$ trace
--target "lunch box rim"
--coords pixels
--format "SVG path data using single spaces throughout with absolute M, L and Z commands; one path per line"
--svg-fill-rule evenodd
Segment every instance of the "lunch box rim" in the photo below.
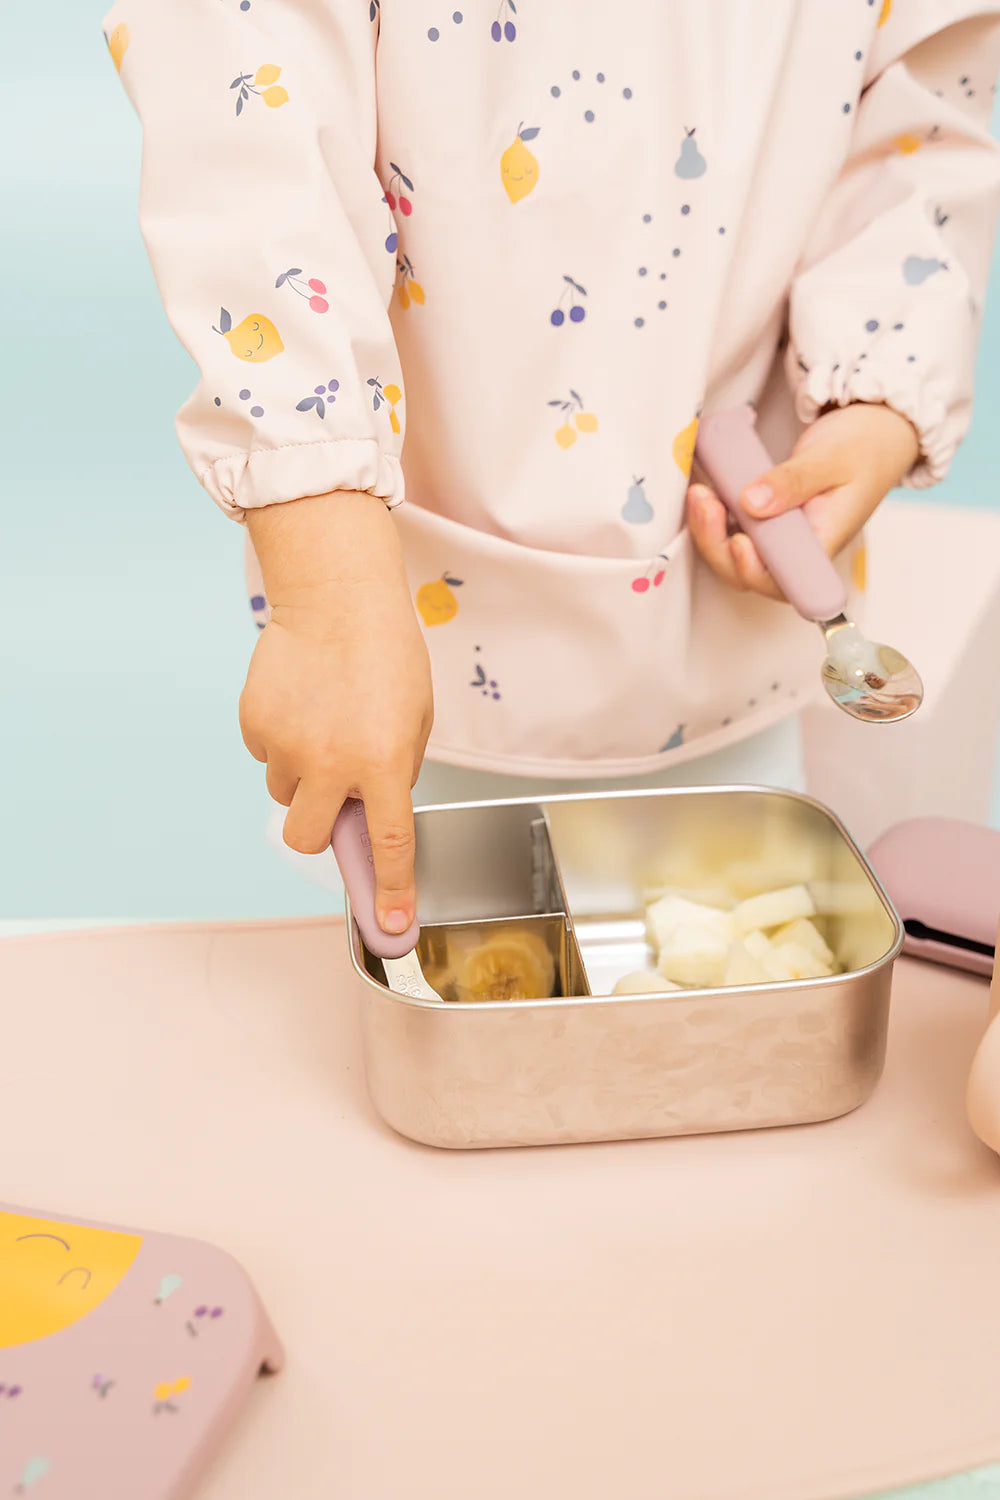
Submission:
M 677 1002 L 730 995 L 738 990 L 752 997 L 844 986 L 883 970 L 899 958 L 906 936 L 901 919 L 871 863 L 835 811 L 807 793 L 757 785 L 737 783 L 691 787 L 670 787 L 536 795 L 427 804 L 414 810 L 418 818 L 429 812 L 479 810 L 484 808 L 541 805 L 588 801 L 609 801 L 656 797 L 675 798 L 747 794 L 801 803 L 826 817 L 858 861 L 894 927 L 894 939 L 882 956 L 861 968 L 818 978 L 775 981 L 757 985 L 686 988 L 674 995 L 654 994 L 555 996 L 542 999 L 477 1002 L 474 1006 L 436 1001 L 402 995 L 375 979 L 359 961 L 361 941 L 345 891 L 345 912 L 350 960 L 354 972 L 372 992 L 406 1007 L 438 1013 L 443 1009 L 465 1013 L 515 1011 L 580 1006 L 610 1006 L 661 1003 L 666 999 Z M 571 913 L 559 913 L 571 924 Z

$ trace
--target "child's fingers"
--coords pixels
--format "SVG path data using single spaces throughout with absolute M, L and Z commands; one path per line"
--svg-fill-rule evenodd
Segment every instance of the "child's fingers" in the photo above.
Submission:
M 266 754 L 260 758 L 267 761 L 265 779 L 268 792 L 274 801 L 286 807 L 291 806 L 300 778 L 284 761 L 277 757 L 267 758 Z
M 850 478 L 850 455 L 834 445 L 818 442 L 798 449 L 788 460 L 757 479 L 742 491 L 741 501 L 747 511 L 756 518 L 765 519 L 805 505 L 812 499 L 837 487 Z
M 409 783 L 409 766 L 398 772 L 386 772 L 366 782 L 363 789 L 365 808 L 376 871 L 376 912 L 379 923 L 386 932 L 401 933 L 413 922 L 415 910 L 414 860 L 415 856 L 414 818 Z
M 784 597 L 761 560 L 754 543 L 744 533 L 738 533 L 731 538 L 729 543 L 735 566 L 744 588 L 780 602 L 784 602 Z
M 737 569 L 734 557 L 730 548 L 725 507 L 707 486 L 695 485 L 688 490 L 688 523 L 692 538 L 705 562 L 719 578 L 733 588 L 742 590 L 745 585 Z
M 346 788 L 326 778 L 305 778 L 299 781 L 292 797 L 288 814 L 285 820 L 283 834 L 284 842 L 291 848 L 303 854 L 319 854 L 329 846 L 334 823 L 347 795 Z

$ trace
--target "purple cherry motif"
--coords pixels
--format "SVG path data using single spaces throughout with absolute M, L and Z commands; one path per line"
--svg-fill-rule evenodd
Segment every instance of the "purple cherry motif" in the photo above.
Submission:
M 562 327 L 566 321 L 567 313 L 571 322 L 578 324 L 585 320 L 586 310 L 582 300 L 588 296 L 585 288 L 568 275 L 563 275 L 564 289 L 557 305 L 550 314 L 550 324 L 555 327 Z
M 517 33 L 515 19 L 517 12 L 514 0 L 501 0 L 497 15 L 491 26 L 491 36 L 494 42 L 499 43 L 503 41 L 513 43 L 516 39 Z
M 188 1332 L 192 1337 L 198 1337 L 200 1329 L 223 1316 L 224 1310 L 221 1306 L 211 1307 L 204 1304 L 196 1308 L 192 1316 L 185 1325 Z
M 335 403 L 336 399 L 336 394 L 339 390 L 339 382 L 335 379 L 331 379 L 328 383 L 316 386 L 312 395 L 306 396 L 296 404 L 296 410 L 301 412 L 314 411 L 320 419 L 325 419 L 326 407 Z

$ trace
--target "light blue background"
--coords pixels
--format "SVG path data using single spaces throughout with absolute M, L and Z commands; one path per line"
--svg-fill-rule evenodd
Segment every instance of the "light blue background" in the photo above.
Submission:
M 280 862 L 261 840 L 265 808 L 261 772 L 240 743 L 235 707 L 254 633 L 243 603 L 241 532 L 215 510 L 190 475 L 173 438 L 172 414 L 193 385 L 194 369 L 166 326 L 135 223 L 140 132 L 105 52 L 98 8 L 77 0 L 50 0 L 43 12 L 25 5 L 4 14 L 4 50 L 21 71 L 4 77 L 4 227 L 0 249 L 3 344 L 0 414 L 4 428 L 0 568 L 5 609 L 0 644 L 0 778 L 0 920 L 32 921 L 271 916 L 329 910 L 330 899 Z M 1000 410 L 1000 288 L 994 286 L 981 355 L 978 420 L 947 484 L 932 497 L 975 507 L 996 506 L 998 440 L 991 414 Z M 936 1500 L 1000 1498 L 1000 1471 L 932 1488 Z

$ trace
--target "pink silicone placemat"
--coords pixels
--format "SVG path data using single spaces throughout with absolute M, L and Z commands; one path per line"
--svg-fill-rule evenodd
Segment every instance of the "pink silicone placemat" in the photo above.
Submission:
M 144 930 L 11 940 L 0 944 L 0 1088 L 7 1127 L 0 1135 L 0 1182 L 5 1198 L 205 1237 L 247 1261 L 290 1354 L 282 1380 L 251 1395 L 248 1419 L 200 1492 L 208 1500 L 470 1500 L 552 1496 L 556 1500 L 834 1500 L 964 1470 L 1000 1458 L 1000 1295 L 1000 1162 L 971 1136 L 963 1115 L 964 1082 L 986 1015 L 986 982 L 906 962 L 898 967 L 887 1073 L 871 1104 L 845 1120 L 798 1131 L 484 1155 L 442 1154 L 402 1142 L 378 1122 L 366 1100 L 341 924 L 308 923 Z

